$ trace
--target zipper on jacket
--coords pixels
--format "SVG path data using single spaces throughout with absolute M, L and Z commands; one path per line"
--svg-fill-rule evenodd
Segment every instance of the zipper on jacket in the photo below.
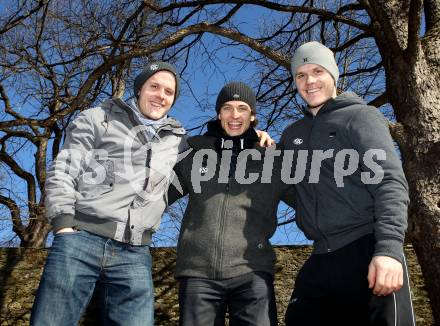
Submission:
M 223 247 L 224 235 L 226 220 L 228 202 L 229 196 L 230 182 L 231 178 L 229 178 L 227 183 L 225 187 L 225 195 L 223 200 L 222 207 L 219 224 L 219 231 L 217 235 L 216 244 L 214 254 L 214 279 L 218 279 L 222 277 L 221 268 L 223 257 Z
M 135 126 L 142 126 L 142 123 L 136 119 L 135 114 L 131 108 L 122 101 L 123 100 L 118 99 L 117 102 L 122 109 L 126 112 L 130 122 Z M 142 189 L 145 191 L 148 185 L 149 177 L 149 171 L 151 156 L 151 146 L 146 153 L 146 159 L 145 164 L 147 173 L 144 182 Z M 143 145 L 147 145 L 148 142 L 150 142 L 143 132 L 138 133 L 138 137 Z M 131 245 L 133 245 L 131 231 L 132 233 L 132 227 L 133 226 L 129 225 L 130 235 L 130 240 L 127 242 Z M 134 199 L 131 203 L 132 206 L 138 197 L 136 195 Z M 126 221 L 129 222 L 131 221 Z M 130 224 L 132 223 L 127 223 Z
M 328 239 L 324 233 L 322 231 L 319 226 L 318 219 L 318 201 L 316 187 L 315 185 L 310 184 L 313 191 L 314 200 L 315 204 L 314 215 L 314 223 L 316 227 L 317 230 L 322 237 L 325 242 L 325 245 L 327 249 L 327 252 L 331 252 L 331 250 L 329 247 Z M 311 144 L 310 146 L 313 131 L 319 111 L 318 111 L 317 115 L 314 115 L 312 119 L 312 127 L 311 127 L 309 139 L 308 144 L 308 149 L 310 153 L 311 149 Z M 310 171 L 309 173 L 309 178 L 310 176 Z M 312 156 L 313 158 L 313 154 L 312 152 Z
M 143 126 L 143 124 L 136 120 L 135 115 L 135 114 L 131 108 L 126 106 L 124 102 L 120 101 L 122 107 L 126 112 L 130 121 L 135 127 L 139 126 Z M 142 190 L 146 190 L 148 183 L 149 175 L 149 171 L 151 156 L 151 147 L 147 150 L 146 155 L 146 163 L 145 165 L 147 169 L 147 174 L 144 183 Z M 138 134 L 142 144 L 145 145 L 150 142 L 143 132 L 142 132 Z

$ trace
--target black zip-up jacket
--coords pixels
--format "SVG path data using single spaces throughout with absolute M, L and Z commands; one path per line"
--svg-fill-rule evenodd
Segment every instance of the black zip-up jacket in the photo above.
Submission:
M 304 117 L 286 128 L 281 139 L 281 147 L 286 150 L 293 150 L 298 154 L 300 150 L 308 152 L 305 178 L 296 184 L 296 222 L 309 239 L 314 240 L 314 253 L 324 253 L 338 249 L 369 233 L 374 233 L 376 240 L 375 255 L 391 256 L 402 262 L 404 234 L 407 226 L 408 186 L 385 119 L 377 109 L 366 105 L 364 101 L 353 93 L 344 93 L 326 103 L 314 117 L 308 110 L 304 112 Z M 364 181 L 372 178 L 376 180 Z M 378 156 L 372 155 L 379 152 Z
M 262 181 L 264 157 L 270 149 L 261 148 L 256 142 L 258 139 L 253 129 L 245 133 L 244 138 L 237 137 L 229 138 L 221 134 L 221 128 L 217 122 L 211 122 L 206 135 L 188 138 L 188 144 L 194 150 L 174 167 L 174 169 L 184 193 L 179 193 L 172 185 L 169 189 L 169 204 L 188 193 L 188 203 L 181 226 L 177 250 L 176 277 L 197 277 L 213 279 L 224 279 L 238 276 L 249 272 L 260 271 L 274 274 L 275 255 L 269 240 L 277 228 L 277 207 L 281 199 L 293 206 L 293 186 L 281 183 L 280 172 L 281 157 L 275 157 L 271 180 Z M 243 164 L 246 164 L 245 174 L 246 184 L 238 182 L 239 176 L 229 173 L 227 167 L 236 168 L 236 172 L 242 171 Z M 193 182 L 201 175 L 213 175 L 208 181 Z M 260 174 L 256 182 L 250 182 L 256 173 Z M 254 151 L 255 157 L 248 155 L 246 149 Z M 209 158 L 201 159 L 203 153 L 209 153 Z M 231 155 L 231 165 L 224 159 Z M 234 157 L 239 146 L 238 153 L 234 165 Z M 232 144 L 227 141 L 234 143 L 233 149 L 228 149 Z

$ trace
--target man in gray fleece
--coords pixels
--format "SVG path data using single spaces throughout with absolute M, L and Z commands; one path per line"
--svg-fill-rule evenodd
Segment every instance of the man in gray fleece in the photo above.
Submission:
M 256 123 L 256 98 L 249 86 L 240 82 L 232 82 L 224 86 L 217 97 L 216 105 L 217 119 L 208 123 L 207 134 L 188 138 L 188 144 L 193 151 L 174 167 L 183 193 L 170 186 L 169 203 L 188 193 L 188 203 L 182 222 L 177 250 L 176 276 L 180 282 L 179 294 L 180 326 L 224 326 L 226 314 L 228 310 L 230 325 L 276 326 L 277 318 L 273 282 L 275 255 L 269 240 L 275 232 L 277 225 L 277 207 L 281 199 L 293 206 L 293 186 L 282 183 L 280 175 L 281 158 L 274 155 L 275 147 L 263 148 L 258 145 L 258 138 L 254 127 Z
M 314 240 L 314 251 L 298 274 L 291 300 L 286 312 L 286 325 L 414 325 L 407 271 L 403 249 L 404 235 L 407 225 L 408 186 L 385 119 L 377 109 L 368 105 L 353 93 L 344 93 L 337 96 L 336 89 L 339 73 L 332 51 L 318 42 L 309 42 L 299 47 L 292 58 L 292 72 L 298 92 L 308 106 L 304 111 L 304 117 L 288 127 L 282 135 L 281 144 L 284 149 L 308 154 L 305 167 L 306 177 L 296 185 L 296 222 L 308 238 Z

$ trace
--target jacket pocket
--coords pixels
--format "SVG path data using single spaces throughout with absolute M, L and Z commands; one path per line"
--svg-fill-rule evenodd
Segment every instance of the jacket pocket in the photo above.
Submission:
M 79 177 L 77 181 L 77 190 L 82 197 L 88 199 L 98 197 L 109 192 L 113 190 L 115 181 L 114 164 L 113 160 L 97 160 L 85 168 L 83 173 Z

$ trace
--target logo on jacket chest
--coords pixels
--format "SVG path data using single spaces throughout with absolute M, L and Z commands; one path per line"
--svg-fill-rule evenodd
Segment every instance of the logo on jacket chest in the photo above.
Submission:
M 208 173 L 209 169 L 208 171 L 208 167 L 201 167 L 199 169 L 199 173 L 202 175 L 206 175 L 204 174 Z

